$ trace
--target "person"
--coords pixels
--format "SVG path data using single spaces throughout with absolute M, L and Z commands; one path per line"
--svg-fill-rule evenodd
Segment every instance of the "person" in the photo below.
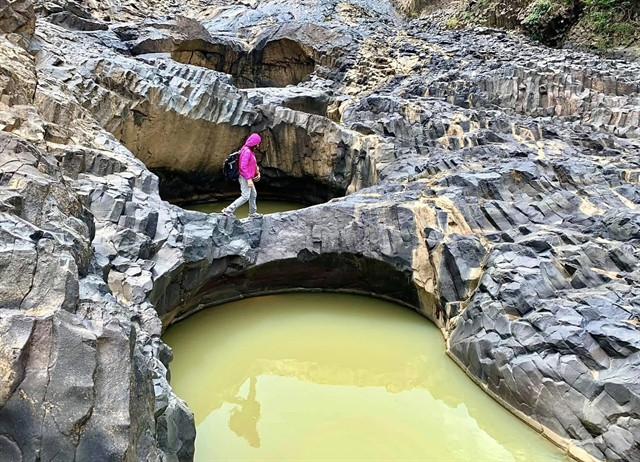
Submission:
M 221 211 L 225 216 L 235 217 L 234 213 L 237 208 L 249 201 L 249 218 L 258 218 L 263 216 L 257 212 L 257 193 L 255 184 L 260 178 L 260 174 L 255 155 L 252 148 L 256 148 L 261 143 L 261 138 L 256 132 L 249 136 L 241 149 L 238 162 L 239 180 L 241 192 L 241 196 L 232 203 Z

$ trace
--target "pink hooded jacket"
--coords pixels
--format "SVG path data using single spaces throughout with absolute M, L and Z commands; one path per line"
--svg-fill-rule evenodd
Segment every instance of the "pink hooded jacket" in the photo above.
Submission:
M 255 133 L 249 136 L 241 150 L 239 158 L 239 172 L 241 176 L 247 179 L 251 179 L 255 177 L 257 173 L 257 161 L 255 155 L 251 149 L 253 147 L 257 146 L 261 141 L 261 137 Z

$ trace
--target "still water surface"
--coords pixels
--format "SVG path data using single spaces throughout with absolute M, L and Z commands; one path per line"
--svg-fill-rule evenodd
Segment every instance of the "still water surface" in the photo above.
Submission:
M 174 360 L 171 364 L 172 386 L 194 411 L 197 427 L 195 461 L 568 461 L 557 448 L 485 395 L 445 354 L 441 334 L 429 321 L 407 309 L 385 301 L 352 295 L 307 293 L 267 296 L 247 299 L 203 310 L 169 328 L 162 339 L 174 349 Z
M 299 203 L 281 201 L 259 200 L 257 202 L 258 213 L 266 214 L 299 209 L 303 208 L 306 206 Z M 192 204 L 183 206 L 185 209 L 198 211 L 206 213 L 220 213 L 222 209 L 230 204 L 234 200 L 226 200 L 228 201 L 211 202 L 199 204 Z M 236 210 L 235 215 L 238 218 L 246 218 L 248 215 L 248 203 L 243 205 Z

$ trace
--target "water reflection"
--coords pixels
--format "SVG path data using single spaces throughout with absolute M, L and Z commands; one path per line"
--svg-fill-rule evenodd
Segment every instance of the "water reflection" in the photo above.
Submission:
M 257 425 L 260 418 L 260 405 L 256 399 L 256 387 L 257 377 L 250 377 L 250 387 L 248 395 L 246 399 L 237 397 L 230 402 L 239 405 L 231 411 L 229 421 L 229 428 L 240 437 L 244 437 L 252 447 L 256 448 L 260 447 L 260 437 L 257 430 Z
M 383 301 L 353 296 L 321 294 L 294 294 L 250 299 L 203 311 L 169 329 L 164 339 L 174 348 L 175 361 L 171 365 L 174 389 L 194 410 L 197 425 L 196 460 L 432 460 L 543 461 L 566 460 L 556 448 L 495 403 L 478 388 L 446 357 L 441 336 L 431 323 L 408 310 Z

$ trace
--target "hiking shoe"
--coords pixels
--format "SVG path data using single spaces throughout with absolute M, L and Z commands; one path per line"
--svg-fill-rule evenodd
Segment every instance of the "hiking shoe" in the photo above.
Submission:
M 259 218 L 263 217 L 263 215 L 259 213 L 255 212 L 248 215 L 249 218 Z
M 230 217 L 235 218 L 235 217 L 234 213 L 229 210 L 225 208 L 220 212 L 226 216 Z

